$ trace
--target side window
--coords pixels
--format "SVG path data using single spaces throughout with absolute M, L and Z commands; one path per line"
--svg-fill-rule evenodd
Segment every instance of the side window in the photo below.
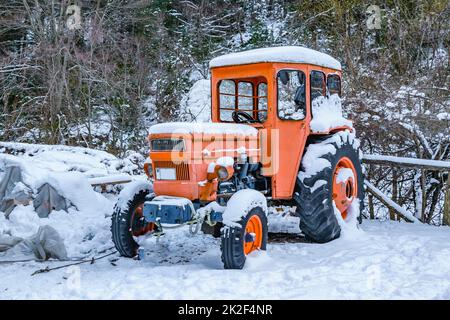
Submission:
M 311 86 L 310 84 L 311 104 L 314 99 L 315 99 L 320 96 L 325 96 L 326 94 L 325 79 L 325 74 L 319 71 L 312 71 L 310 77 Z
M 337 75 L 329 75 L 327 78 L 327 85 L 328 91 L 330 95 L 337 94 L 340 96 L 341 96 L 341 81 L 339 76 Z
M 250 82 L 239 82 L 238 85 L 238 108 L 241 109 L 249 110 L 253 110 L 253 84 Z
M 306 114 L 306 100 L 305 87 L 306 79 L 303 72 L 294 70 L 280 70 L 277 75 L 278 109 L 278 118 L 285 120 L 301 120 L 305 118 Z
M 220 121 L 232 121 L 232 113 L 235 109 L 236 89 L 236 85 L 234 81 L 230 80 L 222 80 L 220 83 L 219 88 L 220 102 L 219 100 L 220 106 Z
M 260 83 L 258 86 L 258 91 L 257 95 L 258 95 L 257 99 L 258 113 L 258 117 L 259 121 L 263 122 L 267 120 L 268 105 L 267 101 L 267 96 L 268 92 L 267 85 L 266 83 Z

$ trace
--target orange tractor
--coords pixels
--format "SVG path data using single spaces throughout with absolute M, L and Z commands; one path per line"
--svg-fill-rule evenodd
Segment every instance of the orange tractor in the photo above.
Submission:
M 302 47 L 277 47 L 230 54 L 213 59 L 210 63 L 211 73 L 211 123 L 162 123 L 150 127 L 150 155 L 144 169 L 152 181 L 127 187 L 121 193 L 112 218 L 112 236 L 116 247 L 122 256 L 133 257 L 138 253 L 138 236 L 163 234 L 165 228 L 189 224 L 191 232 L 202 231 L 221 238 L 222 261 L 226 269 L 242 269 L 249 254 L 256 250 L 265 250 L 268 240 L 268 205 L 287 205 L 293 207 L 300 218 L 300 228 L 307 238 L 320 243 L 327 242 L 339 237 L 343 224 L 358 222 L 363 205 L 364 190 L 359 145 L 350 121 L 343 118 L 340 102 L 341 88 L 341 67 L 338 61 L 326 54 Z

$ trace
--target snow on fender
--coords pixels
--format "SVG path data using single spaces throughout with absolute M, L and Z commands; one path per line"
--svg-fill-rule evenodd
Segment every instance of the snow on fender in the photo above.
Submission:
M 242 227 L 238 222 L 249 213 L 252 209 L 256 207 L 260 207 L 264 212 L 267 217 L 267 213 L 268 215 L 267 201 L 265 197 L 261 192 L 251 189 L 245 189 L 237 192 L 231 197 L 227 203 L 227 206 L 223 214 L 223 224 L 229 226 L 238 227 Z
M 129 202 L 134 196 L 136 194 L 142 191 L 148 191 L 149 193 L 153 192 L 153 185 L 150 181 L 146 180 L 136 180 L 126 184 L 126 185 L 119 195 L 116 203 L 116 207 L 121 209 L 121 211 L 126 211 L 128 208 Z

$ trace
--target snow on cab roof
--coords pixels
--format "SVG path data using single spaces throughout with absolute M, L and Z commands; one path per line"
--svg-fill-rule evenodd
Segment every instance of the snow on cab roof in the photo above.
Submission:
M 298 63 L 312 64 L 337 70 L 341 70 L 341 63 L 329 55 L 309 48 L 298 46 L 285 46 L 279 47 L 263 48 L 228 54 L 214 58 L 210 62 L 210 68 L 227 66 L 249 64 L 267 62 Z
M 257 135 L 258 131 L 254 127 L 247 125 L 243 124 L 225 123 L 200 123 L 178 122 L 172 122 L 170 123 L 162 123 L 151 126 L 149 130 L 149 134 L 191 134 L 195 133 L 210 134 L 225 134 L 246 135 L 253 136 Z

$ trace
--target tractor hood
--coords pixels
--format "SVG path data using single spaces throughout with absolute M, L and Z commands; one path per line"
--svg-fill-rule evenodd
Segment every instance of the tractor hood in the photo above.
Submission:
M 223 135 L 227 134 L 234 135 L 255 136 L 258 134 L 258 130 L 253 127 L 249 125 L 242 124 L 228 123 L 199 123 L 177 122 L 172 122 L 170 123 L 164 123 L 158 124 L 151 126 L 149 131 L 150 135 L 157 134 L 198 134 L 219 135 Z

